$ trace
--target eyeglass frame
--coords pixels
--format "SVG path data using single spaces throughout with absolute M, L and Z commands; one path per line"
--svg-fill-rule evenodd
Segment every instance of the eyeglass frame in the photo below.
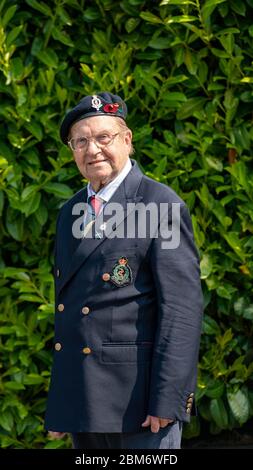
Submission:
M 96 141 L 96 137 L 92 137 L 88 138 L 87 137 L 83 136 L 78 137 L 85 137 L 85 139 L 88 141 L 86 149 L 88 149 L 88 148 L 90 141 L 94 141 L 95 145 L 99 148 L 103 148 L 108 146 L 112 144 L 116 136 L 121 134 L 122 133 L 126 131 L 124 130 L 121 131 L 112 135 L 110 140 L 109 143 L 105 144 L 100 144 Z M 85 147 L 77 149 L 73 149 L 71 141 L 75 139 L 73 138 L 72 138 L 68 141 L 67 142 L 68 146 L 70 147 L 72 151 L 77 151 L 85 149 Z

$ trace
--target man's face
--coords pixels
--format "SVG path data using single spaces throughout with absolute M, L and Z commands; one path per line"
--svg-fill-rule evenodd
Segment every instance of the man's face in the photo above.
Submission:
M 112 136 L 119 133 L 109 145 L 100 149 L 93 140 L 90 141 L 87 148 L 73 151 L 74 158 L 77 166 L 81 174 L 90 181 L 94 190 L 97 191 L 103 186 L 108 183 L 117 176 L 124 166 L 130 154 L 131 146 L 132 134 L 130 130 L 122 130 L 118 122 L 119 118 L 111 116 L 93 116 L 77 122 L 71 127 L 70 138 L 76 139 L 82 137 L 88 138 L 96 137 L 102 140 L 104 135 Z

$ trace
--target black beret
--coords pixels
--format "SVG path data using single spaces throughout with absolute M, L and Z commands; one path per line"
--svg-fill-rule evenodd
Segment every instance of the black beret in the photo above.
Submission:
M 93 116 L 106 115 L 119 117 L 125 120 L 127 113 L 127 107 L 125 103 L 118 95 L 114 95 L 109 92 L 100 92 L 100 93 L 84 97 L 74 108 L 68 111 L 63 120 L 60 129 L 60 136 L 63 143 L 67 144 L 70 127 L 76 122 L 83 119 Z

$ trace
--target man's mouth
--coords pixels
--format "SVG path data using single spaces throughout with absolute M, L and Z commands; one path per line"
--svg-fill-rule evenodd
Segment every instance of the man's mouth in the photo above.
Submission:
M 102 163 L 107 162 L 107 160 L 95 160 L 97 161 L 92 161 L 87 164 L 91 165 L 94 165 Z

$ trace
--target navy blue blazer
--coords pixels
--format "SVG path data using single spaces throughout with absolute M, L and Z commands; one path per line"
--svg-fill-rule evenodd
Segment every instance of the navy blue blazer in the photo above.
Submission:
M 189 422 L 195 391 L 203 304 L 199 270 L 199 259 L 194 242 L 190 217 L 185 204 L 172 189 L 143 175 L 136 162 L 132 160 L 132 169 L 109 201 L 123 204 L 125 212 L 120 223 L 124 224 L 129 216 L 126 209 L 129 202 L 156 203 L 180 203 L 181 212 L 180 243 L 178 248 L 165 250 L 161 248 L 161 237 L 152 235 L 142 238 L 114 238 L 106 237 L 77 240 L 72 234 L 72 223 L 77 216 L 71 215 L 74 204 L 87 201 L 87 188 L 82 189 L 61 207 L 58 219 L 55 248 L 55 296 L 56 300 L 54 354 L 50 387 L 48 396 L 45 426 L 48 430 L 66 432 L 135 432 L 142 431 L 141 425 L 147 414 Z M 126 265 L 123 277 L 126 283 L 119 284 L 116 269 L 119 265 L 119 260 Z

